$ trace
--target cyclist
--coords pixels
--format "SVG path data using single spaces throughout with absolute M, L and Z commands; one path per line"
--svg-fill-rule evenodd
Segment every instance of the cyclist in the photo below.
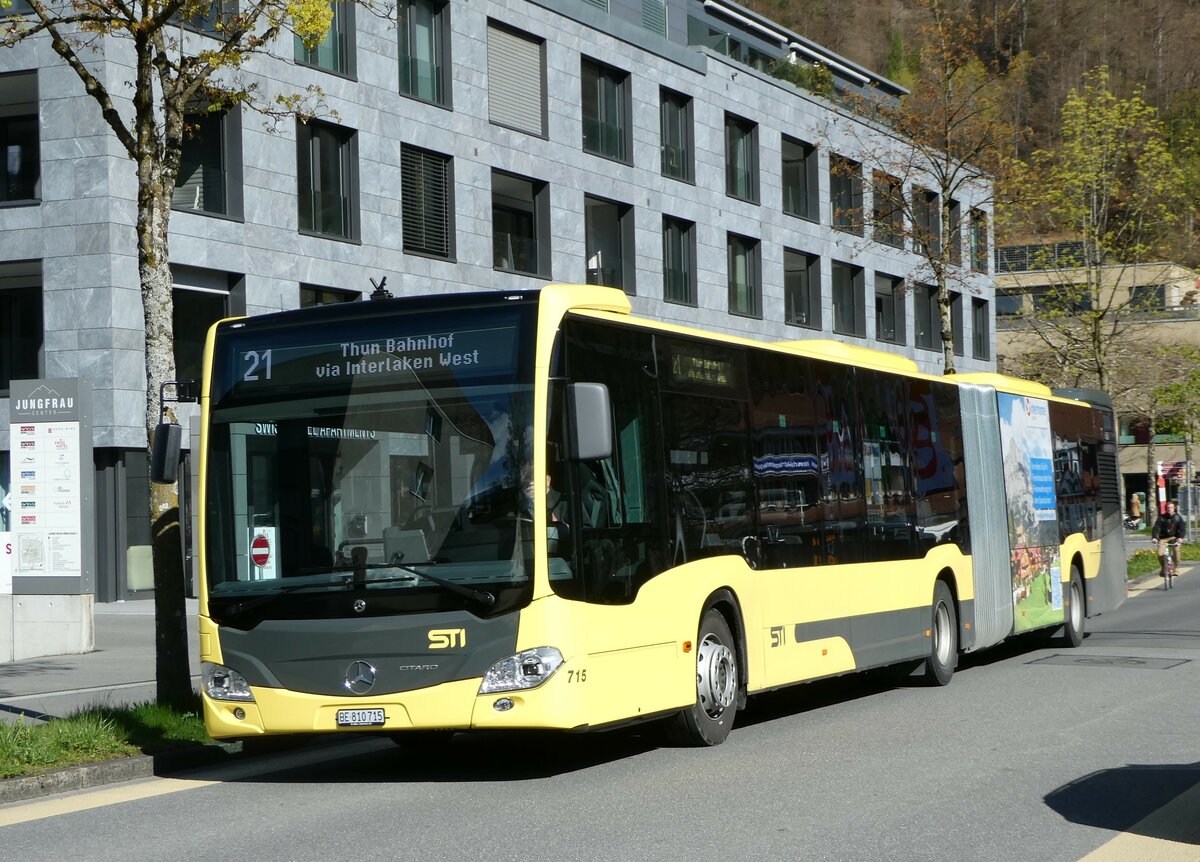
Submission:
M 1186 533 L 1186 526 L 1181 516 L 1177 514 L 1175 502 L 1167 502 L 1166 511 L 1158 517 L 1152 531 L 1152 539 L 1157 543 L 1160 566 L 1160 576 L 1167 580 L 1163 589 L 1172 589 L 1172 578 L 1168 576 L 1168 564 L 1167 555 L 1171 554 L 1172 576 L 1178 569 L 1180 559 L 1179 544 L 1184 540 Z

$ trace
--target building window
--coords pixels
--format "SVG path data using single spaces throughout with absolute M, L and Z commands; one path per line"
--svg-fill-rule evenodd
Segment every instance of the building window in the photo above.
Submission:
M 604 285 L 621 289 L 632 295 L 635 291 L 635 267 L 633 257 L 634 239 L 633 235 L 634 223 L 633 208 L 628 205 L 585 195 L 585 222 L 587 269 L 587 283 Z
M 299 224 L 301 231 L 348 239 L 357 239 L 358 204 L 357 199 L 357 140 L 353 130 L 318 121 L 298 124 Z
M 730 233 L 727 237 L 729 304 L 730 313 L 744 316 L 761 317 L 761 270 L 759 240 Z
M 0 190 L 0 204 L 40 200 L 40 151 L 37 73 L 0 74 L 0 147 L 5 159 L 5 180 Z
M 492 171 L 492 200 L 494 268 L 502 270 L 541 276 L 549 276 L 549 224 L 548 185 L 542 182 L 497 171 Z
M 328 305 L 332 305 L 361 300 L 361 292 L 319 286 L 308 284 L 301 284 L 299 288 L 300 307 L 305 308 Z
M 725 114 L 726 173 L 726 191 L 729 196 L 753 203 L 758 203 L 757 124 L 730 114 Z
M 937 256 L 940 252 L 940 211 L 939 196 L 934 192 L 922 189 L 915 189 L 913 193 L 914 239 L 914 252 L 927 257 Z
M 614 160 L 629 163 L 631 149 L 630 130 L 630 90 L 628 73 L 584 58 L 581 63 L 582 90 L 581 94 L 583 135 L 583 149 L 590 153 Z
M 862 205 L 863 191 L 862 168 L 861 164 L 846 157 L 834 154 L 830 160 L 831 218 L 831 224 L 837 229 L 861 235 L 863 231 L 863 218 Z
M 834 319 L 833 323 L 834 332 L 862 337 L 865 333 L 863 277 L 863 268 L 840 262 L 833 262 L 831 266 L 832 298 Z
M 972 298 L 972 317 L 973 359 L 986 360 L 990 359 L 990 341 L 988 303 L 985 299 Z
M 1166 308 L 1166 286 L 1162 284 L 1138 285 L 1131 288 L 1130 297 L 1130 305 L 1133 311 L 1160 311 Z
M 996 313 L 997 317 L 1019 316 L 1022 312 L 1024 301 L 1024 295 L 1019 292 L 1011 292 L 997 291 L 996 296 Z
M 176 185 L 172 195 L 172 209 L 223 215 L 240 218 L 242 214 L 241 159 L 241 120 L 239 111 L 202 111 L 185 115 L 185 133 Z
M 937 288 L 929 285 L 917 285 L 915 291 L 915 323 L 916 327 L 915 342 L 918 348 L 933 350 L 941 350 L 941 319 L 937 296 Z
M 784 248 L 784 273 L 785 323 L 816 329 L 821 329 L 821 288 L 819 256 Z
M 297 63 L 352 78 L 355 74 L 354 42 L 355 28 L 354 2 L 350 0 L 335 0 L 330 4 L 333 15 L 328 32 L 322 40 L 309 49 L 297 35 L 295 39 L 295 59 Z
M 198 380 L 202 379 L 204 350 L 208 331 L 212 324 L 235 312 L 244 313 L 244 309 L 231 309 L 231 289 L 240 277 L 225 272 L 194 267 L 172 265 L 173 297 L 174 356 L 176 367 L 176 380 Z
M 961 217 L 961 204 L 956 200 L 950 198 L 948 210 L 947 239 L 947 247 L 949 255 L 949 262 L 956 266 L 962 266 Z
M 782 168 L 781 172 L 782 194 L 782 208 L 785 213 L 813 221 L 817 220 L 819 209 L 817 202 L 818 183 L 817 178 L 817 151 L 812 145 L 783 135 L 781 148 Z
M 452 159 L 448 156 L 408 145 L 401 145 L 403 247 L 406 252 L 449 258 L 453 256 L 453 196 Z
M 238 13 L 237 3 L 233 0 L 211 0 L 190 17 L 182 22 L 186 28 L 203 34 L 220 37 L 223 29 Z M 178 20 L 178 14 L 171 19 Z
M 44 329 L 41 267 L 39 262 L 0 263 L 0 395 L 7 395 L 12 380 L 31 379 L 42 375 Z
M 661 171 L 664 176 L 690 182 L 693 177 L 693 135 L 692 102 L 691 98 L 664 88 L 660 90 L 661 108 L 661 131 L 662 147 L 661 158 L 662 164 Z
M 906 339 L 906 321 L 903 280 L 897 277 L 876 273 L 875 278 L 875 299 L 876 339 L 882 342 L 897 344 L 904 344 Z
M 956 291 L 949 291 L 950 301 L 950 311 L 953 353 L 957 356 L 964 356 L 964 341 L 963 337 L 964 321 L 963 297 L 961 293 Z
M 544 137 L 546 118 L 544 41 L 490 22 L 488 29 L 488 82 L 489 118 L 492 123 Z
M 875 171 L 873 179 L 873 237 L 877 242 L 897 248 L 904 248 L 904 227 L 903 214 L 904 210 L 903 187 L 899 179 L 886 173 Z
M 664 301 L 692 306 L 697 305 L 695 266 L 695 226 L 693 222 L 667 216 L 663 216 L 663 245 Z
M 986 213 L 980 210 L 975 209 L 971 211 L 970 220 L 971 252 L 972 269 L 977 272 L 988 273 L 989 255 L 988 232 L 988 222 Z
M 448 105 L 450 100 L 447 85 L 449 64 L 449 4 L 443 0 L 402 0 L 398 9 L 399 53 L 399 76 L 401 93 L 433 104 Z

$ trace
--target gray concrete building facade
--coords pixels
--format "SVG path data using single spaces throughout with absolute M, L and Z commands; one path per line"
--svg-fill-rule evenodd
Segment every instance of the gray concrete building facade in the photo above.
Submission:
M 610 283 L 630 293 L 635 313 L 766 341 L 819 337 L 898 352 L 939 374 L 943 355 L 917 255 L 877 233 L 871 224 L 873 171 L 904 150 L 903 142 L 844 107 L 843 94 L 893 100 L 904 93 L 897 85 L 727 0 L 400 0 L 398 16 L 389 20 L 338 2 L 333 35 L 313 51 L 287 41 L 249 63 L 244 78 L 266 96 L 320 88 L 322 107 L 313 121 L 271 123 L 253 112 L 196 115 L 170 223 L 180 377 L 197 375 L 205 328 L 219 318 L 366 297 L 381 277 L 394 295 L 534 288 L 552 281 Z M 9 492 L 9 384 L 14 378 L 77 378 L 92 388 L 97 601 L 144 597 L 149 589 L 142 314 L 137 271 L 133 167 L 77 78 L 41 37 L 0 51 L 0 122 L 6 134 L 8 181 L 0 207 L 0 478 Z M 956 324 L 962 370 L 994 370 L 989 188 L 982 180 L 974 198 L 959 201 L 964 262 Z M 828 70 L 835 90 L 827 99 L 780 79 L 768 70 L 778 60 Z M 99 72 L 114 94 L 131 74 L 122 44 L 111 39 L 97 46 Z M 187 51 L 209 39 L 198 23 L 178 31 Z M 859 211 L 858 221 L 844 223 L 843 200 Z M 845 181 L 846 164 L 858 171 L 857 184 Z

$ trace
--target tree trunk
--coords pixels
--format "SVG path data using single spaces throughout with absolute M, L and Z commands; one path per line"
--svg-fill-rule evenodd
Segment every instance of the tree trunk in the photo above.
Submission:
M 1147 446 L 1147 479 L 1148 485 L 1146 513 L 1147 523 L 1153 523 L 1150 516 L 1151 510 L 1156 514 L 1160 511 L 1158 505 L 1157 471 L 1155 461 L 1156 448 L 1155 441 L 1155 423 L 1152 416 L 1149 421 L 1149 438 Z
M 949 375 L 956 373 L 953 334 L 953 326 L 950 293 L 946 286 L 944 277 L 938 277 L 938 304 L 940 316 L 940 325 L 944 359 L 944 374 Z
M 174 380 L 172 279 L 167 246 L 171 196 L 165 191 L 163 167 L 147 156 L 138 162 L 138 257 L 146 338 L 146 420 L 148 445 L 153 445 L 153 430 L 159 420 L 159 400 L 162 383 Z M 185 709 L 193 704 L 186 622 L 182 538 L 179 507 L 178 485 L 150 484 L 150 510 L 155 598 L 155 633 L 157 696 L 158 702 Z

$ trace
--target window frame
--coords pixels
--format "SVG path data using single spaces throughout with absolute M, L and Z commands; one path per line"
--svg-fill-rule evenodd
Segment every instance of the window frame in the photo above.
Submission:
M 724 115 L 725 169 L 726 182 L 725 189 L 728 197 L 754 204 L 759 202 L 758 124 L 748 119 L 726 111 Z M 745 168 L 739 170 L 735 164 L 735 152 L 740 153 L 744 148 Z M 746 186 L 746 194 L 740 193 L 739 187 L 743 179 Z
M 843 261 L 833 260 L 830 265 L 831 275 L 831 303 L 833 311 L 833 332 L 861 338 L 866 336 L 865 306 L 865 275 L 863 267 Z M 839 295 L 844 300 L 847 285 L 839 284 L 839 275 L 842 271 L 849 274 L 848 286 L 850 305 L 848 310 L 850 315 L 849 328 L 846 327 L 846 305 L 844 301 L 839 301 Z
M 4 313 L 0 314 L 0 397 L 8 397 L 12 379 L 41 378 L 45 372 L 46 309 L 44 280 L 40 261 L 19 261 L 0 264 L 0 306 Z M 26 323 L 37 322 L 36 334 Z M 18 312 L 17 303 L 27 307 Z M 23 358 L 26 364 L 20 366 L 18 360 Z
M 970 210 L 971 230 L 971 267 L 974 272 L 988 274 L 990 261 L 988 227 L 988 217 L 986 212 L 976 207 Z
M 585 265 L 591 261 L 593 254 L 601 255 L 604 249 L 599 247 L 593 248 L 592 244 L 596 227 L 592 217 L 592 210 L 596 207 L 610 207 L 615 209 L 617 229 L 616 241 L 620 263 L 619 284 L 610 284 L 606 281 L 592 281 L 589 269 L 587 283 L 615 287 L 632 296 L 636 295 L 636 269 L 634 251 L 634 207 L 630 204 L 590 194 L 584 194 L 585 247 Z
M 694 185 L 694 134 L 693 101 L 691 96 L 660 86 L 660 171 L 663 176 Z M 682 168 L 678 171 L 669 171 L 667 162 L 668 150 L 671 146 L 681 152 Z M 668 128 L 668 105 L 674 106 L 676 110 L 676 123 L 678 127 L 677 141 L 669 141 Z
M 905 246 L 904 219 L 904 190 L 903 183 L 899 178 L 876 169 L 873 173 L 872 196 L 872 237 L 875 241 L 887 246 L 903 250 Z
M 986 298 L 972 297 L 972 342 L 973 346 L 972 357 L 979 360 L 987 361 L 991 359 L 988 302 Z
M 936 285 L 916 284 L 914 291 L 914 346 L 919 349 L 940 352 L 943 348 L 941 334 L 941 325 L 940 308 L 938 304 Z M 928 319 L 928 337 L 922 338 L 922 324 L 926 315 Z
M 937 192 L 921 187 L 913 187 L 913 211 L 914 221 L 912 229 L 914 253 L 926 257 L 937 257 L 941 250 L 941 228 L 940 197 Z
M 786 214 L 819 224 L 820 209 L 819 202 L 818 151 L 816 146 L 794 137 L 782 134 L 780 155 L 781 159 L 781 210 Z M 789 189 L 794 189 L 792 206 L 789 206 Z M 797 179 L 795 183 L 789 182 L 789 174 L 794 174 Z M 789 159 L 789 148 L 793 149 L 794 157 Z M 795 202 L 803 197 L 803 207 Z
M 19 123 L 26 126 L 35 146 L 35 157 L 31 163 L 36 169 L 30 185 L 30 195 L 26 197 L 9 197 L 7 170 L 3 187 L 0 191 L 0 209 L 41 204 L 42 164 L 42 153 L 40 127 L 40 98 L 38 70 L 21 70 L 7 73 L 0 73 L 0 85 L 8 84 L 4 109 L 12 112 L 0 117 L 0 143 L 3 147 L 3 152 L 7 152 L 11 126 Z M 8 14 L 21 14 L 15 5 Z
M 317 70 L 351 80 L 357 81 L 356 48 L 356 20 L 355 9 L 356 3 L 351 0 L 331 0 L 330 5 L 333 10 L 333 17 L 325 38 L 311 49 L 307 48 L 297 35 L 294 42 L 294 61 L 297 65 Z M 320 47 L 330 40 L 331 34 L 339 44 L 341 61 L 333 65 L 326 65 L 319 60 Z
M 630 74 L 626 71 L 586 56 L 580 58 L 582 149 L 586 153 L 627 165 L 632 165 L 632 110 L 631 101 L 632 79 Z M 589 119 L 599 130 L 610 124 L 616 131 L 616 152 L 606 150 L 603 134 L 596 136 L 600 139 L 592 147 L 588 144 L 588 127 Z M 603 116 L 588 117 L 588 93 L 591 85 L 595 90 L 595 108 L 601 113 L 615 111 L 615 120 L 611 122 Z
M 406 143 L 401 143 L 401 242 L 403 253 L 443 260 L 454 261 L 456 253 L 455 202 L 454 191 L 454 161 L 452 156 Z M 417 229 L 410 216 L 410 208 L 417 208 L 416 196 L 420 198 L 419 203 L 423 214 L 420 223 L 425 226 L 440 218 L 445 244 L 442 250 L 420 244 L 417 240 Z M 435 161 L 442 165 L 442 210 L 429 215 L 430 192 L 424 182 L 425 194 L 417 194 L 416 188 L 410 188 L 410 182 L 420 180 L 427 181 L 431 178 L 426 165 Z M 410 173 L 410 167 L 417 157 L 421 162 L 421 173 L 415 176 Z M 419 232 L 426 237 L 431 233 L 427 227 Z
M 299 188 L 298 201 L 300 212 L 300 234 L 355 243 L 360 242 L 357 130 L 319 120 L 311 120 L 307 123 L 298 122 L 297 147 L 297 175 Z M 313 183 L 313 168 L 319 163 L 322 147 L 320 134 L 324 130 L 343 138 L 337 142 L 338 162 L 346 228 L 345 233 L 335 233 L 316 226 L 317 210 L 312 208 L 320 191 Z M 306 193 L 310 204 L 308 218 L 311 222 L 310 226 L 304 227 Z M 302 180 L 307 166 L 309 187 L 306 192 Z
M 450 3 L 446 0 L 402 0 L 397 5 L 399 91 L 401 95 L 432 105 L 452 109 L 452 76 L 447 72 L 452 67 L 450 13 Z M 423 96 L 413 81 L 418 79 L 415 69 L 419 61 L 413 55 L 413 46 L 419 44 L 415 34 L 418 23 L 412 11 L 419 6 L 432 8 L 430 33 L 432 42 L 431 50 L 433 74 L 429 75 L 436 93 L 431 97 Z M 404 21 L 398 20 L 407 11 Z
M 844 155 L 833 153 L 830 157 L 829 177 L 830 181 L 830 224 L 836 230 L 860 236 L 864 236 L 863 189 L 863 167 L 862 163 Z
M 487 24 L 487 78 L 488 118 L 490 124 L 548 140 L 547 78 L 546 65 L 546 40 L 489 18 Z M 527 74 L 514 79 L 510 74 L 512 65 L 503 65 L 514 59 L 501 49 L 518 45 L 522 46 L 519 50 L 537 53 L 535 74 Z M 536 128 L 524 124 L 518 114 L 529 113 L 527 104 L 516 104 L 529 102 L 529 94 L 522 91 L 523 85 L 535 83 L 538 118 Z
M 761 240 L 733 232 L 727 232 L 727 263 L 728 309 L 729 313 L 736 316 L 758 319 L 762 318 Z M 747 278 L 746 295 L 751 304 L 750 308 L 744 310 L 736 307 L 736 301 L 741 285 L 735 281 L 736 262 L 739 248 L 747 259 L 746 273 Z
M 348 302 L 361 301 L 362 297 L 362 292 L 302 282 L 298 284 L 299 294 L 299 308 L 304 308 L 340 304 Z M 307 291 L 317 301 L 305 303 L 305 295 Z M 321 301 L 321 295 L 336 297 L 328 301 Z
M 491 169 L 491 198 L 493 257 L 493 270 L 544 279 L 550 278 L 550 263 L 551 259 L 549 213 L 549 184 L 544 181 L 509 172 Z M 533 230 L 534 254 L 536 262 L 536 270 L 517 269 L 513 266 L 501 266 L 495 255 L 497 234 L 496 229 L 496 209 L 503 209 L 512 213 L 528 215 Z M 530 201 L 502 194 L 497 198 L 496 181 L 498 177 L 507 182 L 517 182 L 529 186 Z
M 695 222 L 665 214 L 662 217 L 663 247 L 663 302 L 691 307 L 698 307 L 696 268 L 696 249 Z M 672 261 L 672 230 L 679 236 L 678 247 L 685 294 L 683 298 L 671 297 L 668 286 L 668 274 L 674 270 L 670 265 Z
M 224 196 L 224 210 L 219 210 L 182 206 L 176 203 L 173 192 L 171 207 L 174 211 L 215 218 L 223 218 L 240 222 L 244 218 L 242 145 L 242 126 L 240 109 L 228 109 L 216 112 L 204 110 L 188 112 L 184 118 L 198 116 L 215 117 L 219 125 L 218 140 L 222 192 Z M 184 143 L 185 149 L 189 139 L 185 134 Z M 178 176 L 175 192 L 180 188 Z M 183 153 L 181 153 L 181 168 L 183 164 Z
M 820 331 L 822 327 L 821 259 L 819 255 L 792 248 L 785 248 L 783 260 L 784 272 L 784 324 Z M 802 319 L 801 315 L 796 313 L 800 303 L 796 302 L 794 285 L 789 283 L 789 272 L 803 272 L 804 286 L 801 297 L 807 304 L 807 320 Z M 803 264 L 802 268 L 789 269 L 789 258 Z
M 906 299 L 906 292 L 903 278 L 876 271 L 874 278 L 875 311 L 876 319 L 876 340 L 882 343 L 898 345 L 907 344 Z M 884 336 L 881 324 L 881 312 L 885 311 L 889 301 L 892 318 L 892 334 L 890 338 Z M 881 286 L 886 286 L 886 290 L 881 290 Z

